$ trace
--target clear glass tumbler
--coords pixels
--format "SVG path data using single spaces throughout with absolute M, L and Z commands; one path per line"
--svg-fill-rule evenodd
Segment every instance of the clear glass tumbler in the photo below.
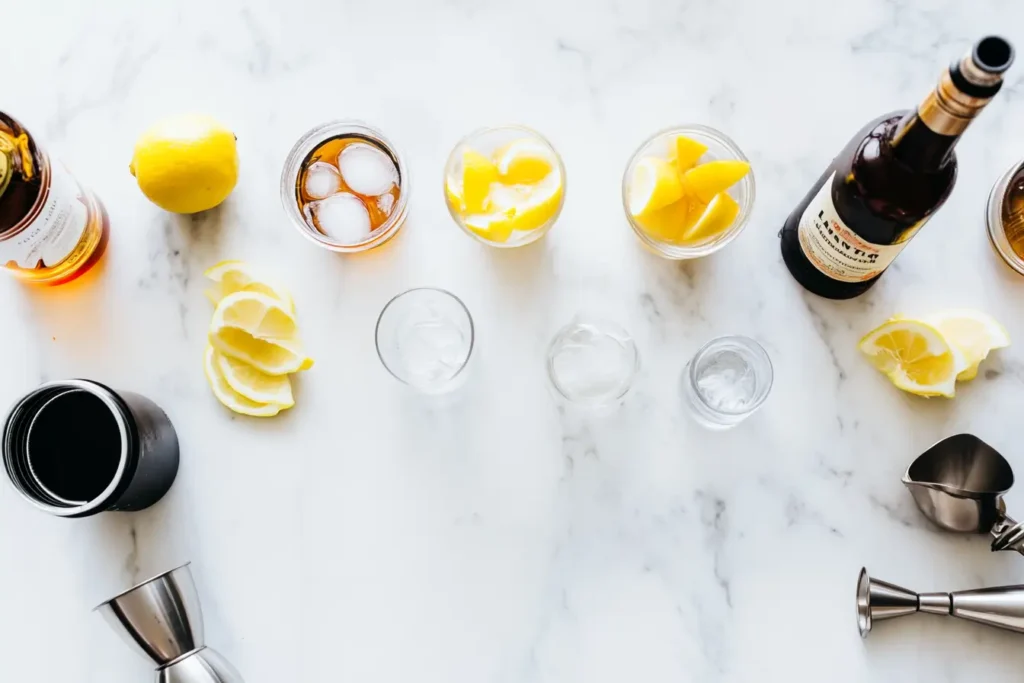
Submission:
M 682 391 L 695 421 L 711 429 L 728 429 L 743 421 L 761 406 L 770 392 L 773 381 L 773 369 L 769 356 L 762 346 L 754 340 L 743 336 L 725 336 L 711 340 L 698 351 L 685 368 L 682 379 Z
M 557 397 L 567 403 L 582 408 L 600 410 L 613 409 L 622 403 L 632 386 L 640 365 L 639 353 L 634 341 L 627 331 L 613 322 L 577 317 L 556 333 L 549 346 L 547 354 L 547 371 L 551 386 Z
M 446 290 L 434 288 L 415 288 L 397 295 L 386 304 L 377 321 L 375 338 L 378 355 L 385 368 L 399 381 L 423 393 L 435 394 L 448 392 L 460 385 L 474 346 L 475 334 L 472 317 L 464 303 L 457 297 Z

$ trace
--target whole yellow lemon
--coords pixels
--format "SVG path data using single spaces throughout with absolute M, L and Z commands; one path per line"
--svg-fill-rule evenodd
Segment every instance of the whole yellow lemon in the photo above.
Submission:
M 144 132 L 137 140 L 129 169 L 146 197 L 161 208 L 174 213 L 190 214 L 213 208 L 225 200 L 237 183 L 239 163 L 235 135 L 211 116 L 188 114 L 161 120 Z

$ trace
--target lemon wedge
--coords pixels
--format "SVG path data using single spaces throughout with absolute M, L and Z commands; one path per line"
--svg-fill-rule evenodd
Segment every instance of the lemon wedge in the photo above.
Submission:
M 703 202 L 710 203 L 716 195 L 726 190 L 745 176 L 750 171 L 750 164 L 744 161 L 736 160 L 715 160 L 694 167 L 686 171 L 683 177 L 683 181 L 686 191 Z
M 688 230 L 703 211 L 703 207 L 699 205 L 691 206 L 691 202 L 685 197 L 666 206 L 648 213 L 637 219 L 644 232 L 654 239 L 666 242 L 676 242 L 684 232 Z
M 490 159 L 476 151 L 471 149 L 467 149 L 463 152 L 462 163 L 463 167 L 461 201 L 463 211 L 474 213 L 484 211 L 487 207 L 487 202 L 491 187 L 491 183 L 498 179 L 498 170 Z
M 529 232 L 540 228 L 550 221 L 560 210 L 564 192 L 562 183 L 558 174 L 550 174 L 541 182 L 534 185 L 514 185 L 496 184 L 492 187 L 489 199 L 494 210 L 488 213 L 474 214 L 465 217 L 462 222 L 467 228 L 488 240 L 496 242 L 506 242 L 514 232 Z
M 675 156 L 673 160 L 677 171 L 681 176 L 696 165 L 699 160 L 708 150 L 707 146 L 686 136 L 680 135 L 675 138 Z
M 928 322 L 935 326 L 951 344 L 959 350 L 964 357 L 967 367 L 959 373 L 957 380 L 968 381 L 977 376 L 979 366 L 992 350 L 1006 347 L 1010 345 L 1009 335 L 1005 328 L 991 316 L 981 311 L 966 309 L 957 309 L 942 312 L 928 317 Z
M 294 407 L 294 400 L 288 375 L 268 375 L 245 363 L 224 355 L 215 351 L 215 362 L 220 374 L 231 388 L 237 393 L 253 402 L 264 404 L 274 404 L 283 409 Z
M 244 396 L 233 389 L 223 374 L 218 362 L 223 356 L 211 346 L 207 346 L 204 356 L 204 372 L 212 390 L 219 402 L 234 412 L 255 417 L 270 417 L 278 414 L 283 406 L 275 403 L 262 403 L 254 401 Z
M 276 298 L 283 303 L 293 315 L 295 311 L 294 302 L 286 290 L 270 283 L 258 275 L 254 269 L 244 262 L 236 260 L 226 260 L 218 263 L 206 270 L 204 275 L 217 285 L 205 291 L 207 298 L 216 306 L 225 296 L 240 291 L 259 292 Z
M 514 229 L 511 217 L 516 212 L 512 209 L 511 212 L 487 214 L 480 214 L 468 216 L 463 221 L 467 228 L 485 239 L 495 242 L 502 243 L 508 241 Z
M 954 397 L 957 374 L 967 366 L 962 354 L 950 343 L 937 328 L 921 320 L 895 319 L 887 322 L 867 334 L 860 340 L 858 347 L 870 360 L 875 367 L 885 374 L 899 389 L 921 396 L 935 396 Z
M 641 217 L 677 201 L 683 196 L 683 185 L 675 168 L 671 163 L 656 157 L 645 157 L 638 162 L 633 170 L 628 191 L 629 212 L 635 217 Z
M 680 236 L 679 241 L 683 243 L 689 243 L 702 241 L 717 236 L 729 228 L 738 216 L 740 209 L 739 205 L 731 196 L 724 192 L 719 192 L 711 201 L 695 223 Z
M 534 184 L 539 182 L 549 175 L 555 166 L 550 149 L 538 140 L 530 138 L 520 138 L 509 143 L 497 151 L 494 156 L 497 169 L 502 181 L 509 184 Z
M 314 362 L 302 353 L 295 319 L 279 300 L 263 293 L 242 291 L 231 294 L 222 299 L 215 310 L 209 332 L 209 343 L 223 354 L 249 364 L 266 375 L 281 375 L 311 368 Z

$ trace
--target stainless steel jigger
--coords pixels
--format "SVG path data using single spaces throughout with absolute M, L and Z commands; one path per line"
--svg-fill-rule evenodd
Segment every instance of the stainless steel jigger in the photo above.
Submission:
M 1014 475 L 1009 463 L 997 451 L 977 437 L 969 434 L 958 434 L 938 442 L 913 461 L 902 478 L 922 513 L 931 521 L 943 529 L 956 532 L 989 533 L 993 536 L 992 550 L 1016 550 L 1024 555 L 1024 523 L 1019 523 L 1006 514 L 1003 496 L 1014 484 Z
M 894 618 L 920 612 L 951 616 L 1011 631 L 1024 632 L 1024 586 L 1020 585 L 989 588 L 948 593 L 916 593 L 906 588 L 871 578 L 863 567 L 858 578 L 857 599 L 858 628 L 862 637 L 866 637 L 871 630 L 874 621 Z
M 187 563 L 140 584 L 110 599 L 96 608 L 130 645 L 157 664 L 157 683 L 244 683 L 239 673 L 218 653 L 205 645 L 202 616 L 198 594 Z

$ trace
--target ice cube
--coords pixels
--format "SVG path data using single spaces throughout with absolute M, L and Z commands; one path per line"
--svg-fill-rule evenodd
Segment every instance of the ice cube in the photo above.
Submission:
M 324 199 L 338 192 L 341 185 L 341 176 L 339 172 L 333 165 L 321 161 L 317 161 L 310 165 L 306 171 L 304 181 L 304 189 L 307 195 L 315 199 Z
M 339 155 L 338 166 L 347 185 L 355 192 L 368 197 L 375 197 L 383 194 L 392 188 L 398 181 L 397 169 L 389 156 L 375 146 L 365 143 L 353 143 L 345 147 Z
M 389 216 L 394 207 L 394 196 L 389 193 L 380 195 L 376 199 L 376 203 L 378 208 L 385 216 Z
M 368 237 L 371 231 L 371 223 L 368 211 L 362 201 L 354 195 L 342 192 L 315 203 L 313 213 L 317 228 L 324 234 L 342 244 L 355 244 L 363 241 Z

